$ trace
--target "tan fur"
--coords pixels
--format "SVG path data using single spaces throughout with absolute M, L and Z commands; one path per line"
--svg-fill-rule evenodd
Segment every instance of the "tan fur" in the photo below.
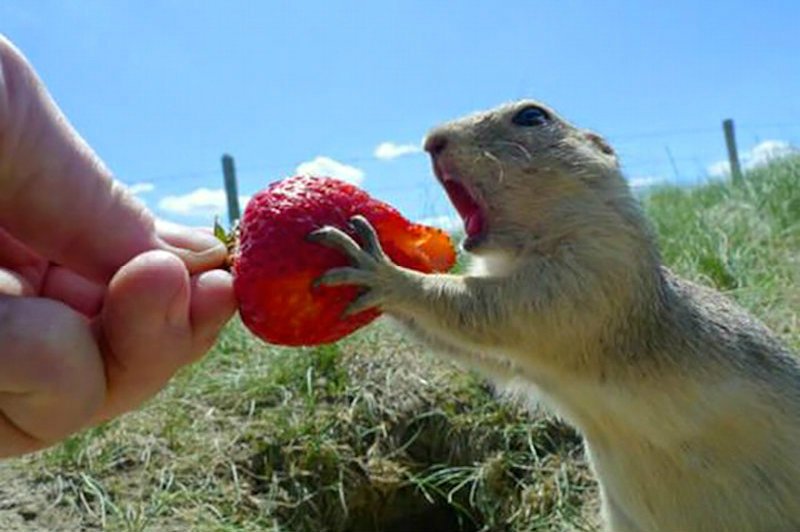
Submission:
M 360 260 L 360 275 L 349 280 L 370 288 L 368 297 L 435 347 L 505 385 L 536 392 L 583 433 L 600 486 L 606 529 L 615 532 L 757 532 L 800 531 L 800 370 L 796 361 L 763 325 L 717 293 L 680 279 L 661 266 L 653 236 L 621 174 L 614 152 L 595 134 L 573 127 L 550 110 L 552 122 L 536 127 L 519 127 L 510 121 L 518 110 L 536 102 L 518 102 L 443 125 L 430 133 L 428 147 L 445 139 L 446 145 L 435 161 L 480 196 L 488 214 L 488 237 L 470 250 L 477 256 L 474 271 L 467 275 L 424 275 L 395 267 L 379 254 L 373 264 Z

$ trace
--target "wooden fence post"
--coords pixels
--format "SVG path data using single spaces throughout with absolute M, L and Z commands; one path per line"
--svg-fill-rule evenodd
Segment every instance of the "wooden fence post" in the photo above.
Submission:
M 733 119 L 727 119 L 723 121 L 723 127 L 728 154 L 731 176 L 734 183 L 738 183 L 742 181 L 742 174 L 738 154 L 735 136 L 735 132 Z
M 233 157 L 225 153 L 222 157 L 222 164 L 227 202 L 229 222 L 231 227 L 240 219 L 240 210 L 238 196 L 238 189 L 237 185 L 234 161 Z

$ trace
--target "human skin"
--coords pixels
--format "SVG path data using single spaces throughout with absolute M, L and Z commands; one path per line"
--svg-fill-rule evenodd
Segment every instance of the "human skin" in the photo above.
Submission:
M 0 34 L 0 457 L 18 455 L 50 446 L 73 433 L 130 411 L 158 392 L 180 368 L 200 358 L 209 349 L 236 308 L 230 275 L 221 269 L 227 250 L 208 233 L 160 223 L 119 183 L 64 117 L 25 57 Z

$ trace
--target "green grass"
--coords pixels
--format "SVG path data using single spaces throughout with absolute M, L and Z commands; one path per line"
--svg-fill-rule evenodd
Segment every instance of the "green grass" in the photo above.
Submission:
M 561 422 L 496 396 L 482 379 L 444 364 L 380 322 L 337 344 L 316 349 L 279 349 L 259 343 L 234 321 L 206 360 L 182 372 L 163 392 L 140 411 L 73 437 L 51 450 L 0 464 L 0 529 L 27 530 L 105 529 L 114 531 L 187 530 L 231 531 L 506 530 L 511 531 L 590 530 L 596 495 L 577 434 Z M 800 345 L 800 278 L 800 159 L 789 159 L 750 173 L 740 186 L 717 183 L 694 189 L 663 188 L 646 197 L 645 205 L 659 235 L 665 261 L 679 273 L 725 291 L 762 318 L 796 348 Z
M 646 202 L 646 210 L 656 226 L 664 261 L 681 274 L 725 292 L 757 315 L 796 347 L 800 328 L 797 311 L 800 307 L 800 167 L 800 156 L 775 162 L 769 166 L 752 170 L 743 182 L 735 186 L 720 182 L 693 189 L 666 188 L 651 195 Z

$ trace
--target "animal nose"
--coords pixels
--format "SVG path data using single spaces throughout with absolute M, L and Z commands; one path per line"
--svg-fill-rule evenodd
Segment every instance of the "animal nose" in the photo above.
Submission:
M 439 156 L 444 150 L 448 143 L 448 139 L 446 135 L 442 133 L 431 133 L 426 140 L 423 148 L 433 156 Z

